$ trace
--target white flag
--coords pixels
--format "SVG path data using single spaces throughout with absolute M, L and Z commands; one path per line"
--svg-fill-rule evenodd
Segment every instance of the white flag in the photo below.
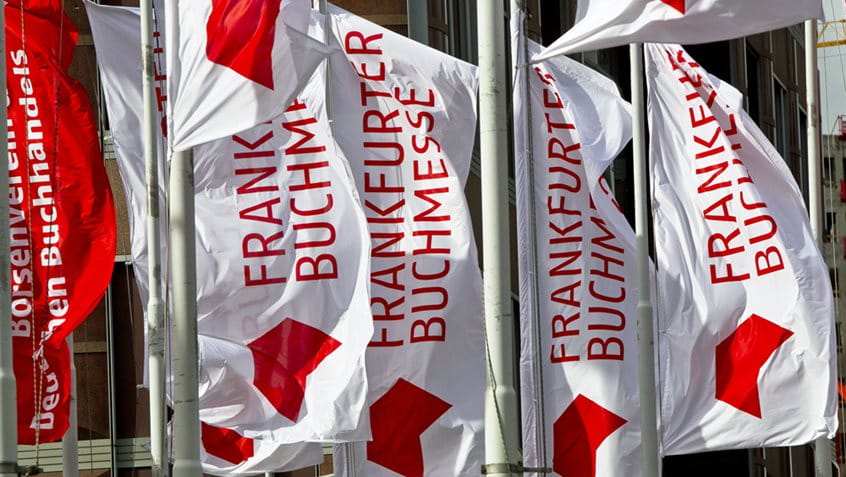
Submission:
M 370 437 L 366 416 L 367 382 L 364 365 L 365 352 L 373 331 L 368 295 L 370 244 L 364 215 L 345 158 L 332 140 L 323 110 L 324 74 L 316 74 L 302 95 L 282 116 L 245 132 L 195 148 L 195 168 L 198 287 L 198 330 L 200 342 L 200 419 L 211 425 L 234 429 L 245 437 L 270 439 L 277 442 L 365 440 Z
M 620 97 L 616 84 L 598 73 L 564 56 L 525 67 L 523 41 L 528 41 L 527 55 L 539 52 L 542 47 L 522 36 L 522 18 L 515 18 L 512 25 L 515 82 L 514 95 L 517 208 L 520 277 L 521 355 L 520 361 L 523 422 L 524 464 L 529 467 L 552 467 L 553 475 L 587 477 L 641 476 L 637 327 L 637 269 L 634 233 L 619 209 L 602 174 L 631 138 L 631 106 Z
M 365 207 L 372 245 L 371 300 L 375 331 L 367 355 L 373 440 L 337 449 L 335 470 L 337 476 L 478 476 L 483 460 L 483 415 L 485 380 L 485 362 L 480 275 L 470 217 L 463 191 L 471 160 L 476 118 L 476 68 L 339 9 L 331 8 L 333 33 L 345 51 L 332 56 L 334 119 L 336 137 L 348 158 Z
M 147 303 L 148 291 L 147 235 L 146 230 L 147 211 L 146 178 L 142 131 L 143 118 L 140 37 L 140 18 L 138 8 L 106 6 L 85 2 L 92 30 L 103 87 L 112 139 L 120 175 L 124 186 L 129 219 L 132 265 L 142 303 Z M 164 58 L 163 49 L 154 51 L 155 76 L 163 75 Z M 162 186 L 160 197 L 161 210 L 164 211 L 165 198 L 166 168 L 159 166 L 159 182 Z M 158 134 L 160 158 L 164 156 L 164 143 Z M 159 118 L 163 118 L 164 102 L 159 107 Z M 165 238 L 163 232 L 161 240 L 163 245 Z
M 282 443 L 316 440 L 365 439 L 370 436 L 366 425 L 364 354 L 373 330 L 368 299 L 369 244 L 365 220 L 346 161 L 328 135 L 328 127 L 319 110 L 323 107 L 323 76 L 316 75 L 300 101 L 279 117 L 247 132 L 195 148 L 195 165 L 199 332 L 201 364 L 201 417 L 211 426 L 230 428 L 249 438 L 264 438 Z M 130 204 L 134 256 L 145 269 L 145 183 L 140 130 L 141 94 L 138 10 L 88 5 L 99 56 L 119 164 Z M 141 287 L 146 290 L 146 273 L 135 273 Z
M 323 452 L 321 444 L 278 444 L 271 441 L 245 438 L 233 430 L 215 427 L 201 422 L 201 440 L 202 444 L 200 456 L 204 473 L 221 476 L 244 475 L 255 475 L 261 473 L 283 472 L 301 469 L 323 463 Z
M 138 8 L 99 5 L 89 2 L 85 2 L 95 43 L 98 47 L 97 53 L 119 170 L 124 185 L 128 207 L 134 272 L 143 303 L 146 302 L 148 290 L 146 239 L 146 217 L 147 213 L 145 171 L 141 130 L 142 96 L 140 47 L 137 40 L 140 36 L 140 21 Z M 268 441 L 255 441 L 238 436 L 235 431 L 204 425 L 202 461 L 204 472 L 219 475 L 250 474 L 268 471 L 281 471 L 306 467 L 322 461 L 322 450 L 320 444 L 290 444 L 282 445 Z M 153 48 L 156 59 L 155 77 L 163 77 L 163 48 Z M 165 180 L 162 173 L 160 180 L 163 201 Z M 160 148 L 163 152 L 163 142 L 159 134 Z
M 826 267 L 811 232 L 801 193 L 784 162 L 744 110 L 739 92 L 709 75 L 678 46 L 646 45 L 646 56 L 655 228 L 658 266 L 659 363 L 664 451 L 670 455 L 720 449 L 801 445 L 821 436 L 832 437 L 837 429 L 832 294 Z
M 720 41 L 772 30 L 796 24 L 808 18 L 823 18 L 822 3 L 818 0 L 578 0 L 576 25 L 533 59 L 537 61 L 559 55 L 606 48 L 639 42 L 667 42 L 689 44 Z
M 166 3 L 168 94 L 172 146 L 177 151 L 234 134 L 279 116 L 308 81 L 329 50 L 323 44 L 322 16 L 311 14 L 310 0 L 278 0 L 256 1 L 220 0 L 174 0 Z

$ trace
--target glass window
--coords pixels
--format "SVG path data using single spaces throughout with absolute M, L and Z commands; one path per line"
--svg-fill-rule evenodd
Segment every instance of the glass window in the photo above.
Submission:
M 790 145 L 789 114 L 789 103 L 787 91 L 778 80 L 773 78 L 773 87 L 775 115 L 775 145 L 777 150 L 784 160 L 789 160 Z
M 752 47 L 747 46 L 746 51 L 747 106 L 748 113 L 756 123 L 760 124 L 761 114 L 761 108 L 760 93 L 761 89 L 760 76 L 760 57 Z

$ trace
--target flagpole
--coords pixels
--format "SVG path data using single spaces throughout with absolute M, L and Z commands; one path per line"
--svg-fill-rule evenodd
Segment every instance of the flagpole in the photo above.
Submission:
M 483 243 L 483 267 L 485 324 L 489 373 L 485 404 L 485 475 L 510 476 L 518 469 L 519 449 L 519 423 L 514 374 L 516 356 L 514 330 L 515 326 L 511 301 L 510 239 L 509 232 L 508 171 L 508 137 L 509 131 L 507 114 L 508 86 L 505 73 L 509 63 L 505 51 L 505 18 L 503 1 L 480 0 L 477 4 L 478 32 L 478 55 L 480 79 L 479 97 Z
M 63 477 L 79 477 L 78 442 L 78 425 L 77 392 L 77 372 L 74 360 L 74 341 L 72 333 L 66 340 L 69 349 L 71 361 L 71 384 L 70 401 L 69 424 L 68 429 L 62 439 L 62 473 Z
M 7 109 L 3 108 L 2 118 L 0 125 L 0 155 L 4 165 L 0 174 L 0 238 L 0 477 L 17 477 L 17 426 L 16 383 L 13 368 L 11 307 L 10 256 L 9 186 L 8 175 L 9 168 L 7 134 Z M 6 50 L 5 35 L 0 35 L 0 71 L 6 72 Z M 6 92 L 6 74 L 0 74 L 0 91 Z M 4 9 L 0 8 L 0 27 L 5 27 Z
M 165 463 L 167 454 L 165 398 L 164 313 L 162 294 L 162 262 L 160 242 L 160 187 L 159 183 L 156 112 L 156 102 L 154 78 L 153 28 L 153 7 L 152 0 L 140 0 L 142 69 L 143 73 L 143 136 L 146 176 L 147 208 L 146 235 L 149 294 L 147 304 L 147 328 L 150 412 L 150 431 L 152 466 L 151 470 L 153 477 L 167 477 L 169 468 Z
M 821 228 L 822 214 L 820 170 L 820 136 L 819 91 L 819 83 L 817 49 L 817 20 L 806 20 L 805 25 L 805 64 L 808 131 L 807 132 L 809 199 L 809 212 L 811 229 L 819 246 L 822 240 L 822 232 Z M 814 456 L 816 477 L 832 477 L 831 441 L 824 437 L 816 439 Z
M 643 44 L 630 44 L 633 135 L 635 213 L 635 222 L 637 250 L 638 288 L 639 297 L 637 306 L 638 326 L 638 334 L 640 409 L 642 448 L 642 476 L 647 477 L 659 477 L 661 466 L 659 452 L 657 422 L 657 405 L 655 387 L 653 308 L 651 300 L 651 271 L 649 259 L 649 199 L 648 201 L 645 113 Z
M 169 247 L 172 270 L 173 338 L 173 360 L 172 364 L 174 413 L 173 420 L 173 448 L 174 458 L 173 475 L 181 477 L 201 477 L 200 450 L 197 313 L 196 304 L 196 268 L 193 158 L 191 150 L 173 153 L 170 163 L 169 205 L 170 209 L 170 234 Z
M 407 19 L 408 37 L 416 41 L 425 45 L 429 45 L 428 4 L 428 0 L 407 0 Z

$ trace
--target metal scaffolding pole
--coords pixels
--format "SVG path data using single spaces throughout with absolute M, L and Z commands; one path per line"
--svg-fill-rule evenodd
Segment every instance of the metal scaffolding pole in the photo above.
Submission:
M 8 155 L 7 132 L 7 110 L 3 107 L 3 117 L 0 121 L 0 135 L 3 139 L 0 154 L 3 159 L 2 175 L 0 174 L 0 233 L 0 477 L 17 477 L 17 424 L 16 385 L 13 367 L 11 305 L 9 207 Z M 0 35 L 0 71 L 6 71 L 6 50 L 5 35 Z M 0 91 L 6 92 L 6 74 L 1 74 L 0 79 Z M 0 27 L 5 27 L 4 9 L 0 9 Z
M 808 153 L 809 211 L 811 228 L 817 243 L 821 244 L 822 236 L 821 222 L 822 218 L 822 204 L 820 172 L 821 149 L 820 144 L 819 80 L 817 52 L 817 20 L 808 20 L 805 24 L 805 58 L 806 92 L 808 123 L 807 139 Z M 818 438 L 815 442 L 815 451 L 814 456 L 816 477 L 832 477 L 832 445 L 830 440 L 826 438 Z M 834 333 L 834 324 L 832 324 L 832 333 Z
M 71 360 L 71 384 L 69 422 L 68 429 L 62 439 L 62 473 L 63 477 L 79 477 L 78 441 L 77 370 L 74 361 L 74 344 L 73 333 L 66 338 Z
M 519 419 L 514 374 L 516 354 L 515 325 L 511 302 L 511 286 L 509 216 L 508 188 L 509 134 L 507 101 L 511 98 L 508 94 L 507 69 L 510 63 L 505 50 L 505 19 L 503 2 L 496 0 L 480 0 L 477 4 L 480 88 L 479 95 L 483 240 L 483 267 L 485 323 L 489 372 L 485 403 L 485 475 L 510 476 L 517 468 L 519 456 Z
M 193 159 L 191 151 L 174 152 L 170 162 L 169 191 L 170 231 L 169 249 L 172 269 L 173 337 L 173 355 L 172 359 L 174 411 L 173 420 L 173 450 L 174 458 L 173 475 L 181 477 L 201 477 L 199 404 L 197 315 L 196 302 L 196 266 Z
M 646 154 L 646 123 L 644 89 L 644 71 L 643 48 L 641 44 L 631 44 L 630 49 L 633 132 L 634 177 L 635 197 L 635 223 L 637 250 L 638 290 L 639 298 L 637 303 L 638 331 L 640 417 L 642 440 L 642 476 L 647 477 L 659 477 L 661 470 L 661 462 L 659 454 L 657 423 L 657 406 L 655 388 L 654 337 L 653 322 L 653 306 L 651 300 L 650 280 L 651 272 L 649 260 L 649 206 L 647 181 L 648 169 L 648 162 Z
M 407 15 L 408 37 L 420 43 L 427 45 L 429 44 L 428 5 L 428 0 L 407 0 Z
M 166 407 L 165 390 L 166 384 L 164 312 L 162 285 L 162 268 L 160 220 L 160 196 L 155 85 L 154 79 L 153 26 L 153 0 L 140 0 L 141 26 L 141 44 L 143 79 L 143 132 L 147 201 L 146 241 L 147 249 L 149 294 L 146 308 L 148 353 L 150 411 L 150 434 L 153 477 L 166 477 L 168 473 L 167 456 Z

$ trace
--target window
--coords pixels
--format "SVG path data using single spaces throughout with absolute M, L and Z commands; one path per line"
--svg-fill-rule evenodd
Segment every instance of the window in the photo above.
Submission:
M 800 159 L 800 163 L 798 166 L 800 173 L 800 180 L 799 182 L 807 208 L 809 204 L 809 178 L 807 147 L 807 141 L 802 138 L 807 138 L 808 129 L 807 114 L 799 107 L 798 122 L 798 131 Z M 833 174 L 833 162 L 831 165 L 831 171 Z M 831 185 L 831 178 L 829 182 L 823 182 Z
M 825 236 L 823 240 L 830 241 L 832 236 L 836 233 L 836 212 L 825 212 Z
M 822 165 L 822 176 L 823 184 L 828 185 L 832 185 L 834 178 L 834 158 L 830 157 L 824 157 Z
M 787 91 L 780 81 L 774 77 L 773 82 L 774 105 L 775 121 L 775 145 L 777 150 L 785 161 L 789 161 L 790 144 L 789 113 L 789 101 Z
M 758 124 L 760 124 L 761 114 L 761 103 L 760 98 L 761 92 L 760 73 L 760 57 L 754 49 L 747 45 L 746 50 L 746 62 L 747 110 L 752 119 Z

